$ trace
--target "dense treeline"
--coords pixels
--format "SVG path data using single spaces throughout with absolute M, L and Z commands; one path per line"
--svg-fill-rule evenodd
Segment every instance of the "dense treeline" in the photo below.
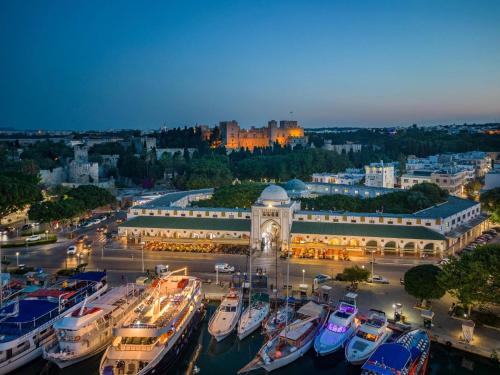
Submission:
M 24 149 L 20 156 L 21 160 L 30 160 L 35 162 L 40 169 L 52 169 L 62 165 L 63 159 L 73 156 L 73 150 L 62 141 L 56 142 L 45 140 L 33 144 Z
M 38 184 L 39 178 L 35 175 L 21 172 L 9 171 L 0 171 L 0 217 L 24 208 L 29 205 L 40 200 L 42 197 Z
M 423 183 L 414 186 L 408 190 L 395 192 L 378 196 L 374 198 L 363 198 L 337 194 L 333 195 L 325 195 L 314 198 L 305 198 L 301 199 L 303 208 L 307 210 L 336 210 L 356 212 L 376 212 L 399 213 L 412 213 L 442 202 L 446 200 L 447 192 L 439 188 L 437 185 L 429 183 Z
M 28 214 L 30 219 L 42 222 L 49 222 L 63 220 L 68 220 L 84 213 L 89 210 L 115 203 L 116 201 L 115 197 L 106 190 L 92 185 L 83 185 L 76 188 L 70 189 L 66 191 L 62 191 L 60 196 L 53 200 L 41 201 L 34 203 L 30 208 Z
M 215 189 L 214 195 L 211 199 L 199 201 L 193 204 L 199 207 L 211 207 L 234 208 L 249 208 L 257 199 L 260 195 L 262 191 L 266 186 L 266 184 L 258 183 L 241 183 L 243 184 L 229 185 Z

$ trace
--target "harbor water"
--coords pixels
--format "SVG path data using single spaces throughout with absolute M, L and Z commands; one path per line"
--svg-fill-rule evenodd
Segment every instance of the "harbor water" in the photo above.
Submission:
M 263 343 L 264 338 L 258 331 L 241 342 L 234 334 L 217 344 L 210 336 L 207 329 L 209 317 L 215 311 L 216 305 L 210 304 L 208 308 L 208 314 L 189 347 L 180 359 L 172 375 L 189 375 L 193 374 L 210 375 L 234 374 L 253 358 Z M 427 374 L 436 375 L 444 375 L 448 374 L 459 375 L 490 375 L 499 369 L 491 361 L 436 344 L 432 344 L 429 366 Z M 302 375 L 345 374 L 352 375 L 360 373 L 360 367 L 350 365 L 345 361 L 343 350 L 328 357 L 317 358 L 312 348 L 306 355 L 290 365 L 273 372 L 273 374 Z M 14 375 L 97 375 L 101 354 L 63 370 L 59 369 L 54 365 L 42 359 L 37 360 L 15 372 Z M 260 375 L 267 373 L 263 370 L 257 370 L 249 374 Z

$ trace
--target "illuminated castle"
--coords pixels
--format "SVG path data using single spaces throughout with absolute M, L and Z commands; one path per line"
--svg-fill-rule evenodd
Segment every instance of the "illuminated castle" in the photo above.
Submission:
M 280 121 L 279 127 L 277 121 L 273 120 L 269 121 L 267 127 L 245 129 L 241 129 L 236 120 L 231 121 L 224 121 L 219 123 L 221 131 L 223 143 L 226 148 L 231 149 L 247 148 L 252 151 L 256 147 L 266 147 L 270 146 L 276 142 L 283 146 L 289 144 L 293 146 L 299 144 L 306 145 L 307 139 L 304 135 L 304 130 L 298 125 L 297 121 Z

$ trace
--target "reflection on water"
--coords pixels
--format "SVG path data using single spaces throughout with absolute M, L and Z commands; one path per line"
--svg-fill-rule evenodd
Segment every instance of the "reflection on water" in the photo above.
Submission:
M 260 334 L 256 333 L 242 341 L 238 340 L 235 333 L 218 344 L 208 333 L 207 328 L 209 318 L 216 308 L 211 305 L 206 318 L 198 333 L 197 337 L 193 340 L 179 363 L 172 372 L 173 375 L 187 375 L 196 374 L 195 369 L 199 369 L 199 375 L 224 374 L 234 374 L 253 358 L 263 343 L 263 338 Z M 498 367 L 492 364 L 489 360 L 476 357 L 440 345 L 432 344 L 431 349 L 431 356 L 428 374 L 433 375 L 484 375 L 491 375 Z M 354 375 L 360 373 L 360 367 L 352 366 L 345 361 L 343 351 L 338 352 L 328 357 L 319 358 L 314 354 L 314 350 L 310 350 L 307 354 L 292 364 L 272 373 L 277 375 L 330 374 L 339 374 Z M 15 375 L 33 374 L 56 375 L 97 375 L 101 354 L 90 359 L 63 370 L 40 359 L 18 370 Z M 267 373 L 263 370 L 250 373 L 256 375 L 261 375 Z

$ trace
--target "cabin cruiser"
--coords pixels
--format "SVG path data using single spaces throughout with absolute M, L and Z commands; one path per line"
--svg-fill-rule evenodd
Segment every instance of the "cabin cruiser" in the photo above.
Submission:
M 238 338 L 242 340 L 253 332 L 262 325 L 262 323 L 268 315 L 270 310 L 269 297 L 268 295 L 261 295 L 255 297 L 254 301 L 248 306 L 242 314 L 239 322 L 237 330 Z
M 386 342 L 393 332 L 388 327 L 388 322 L 384 312 L 376 310 L 371 310 L 368 319 L 358 327 L 354 336 L 346 347 L 345 350 L 345 355 L 348 362 L 355 365 L 359 365 L 365 362 L 376 349 L 382 344 Z
M 242 306 L 243 305 L 241 292 L 233 288 L 232 288 L 224 298 L 210 320 L 208 330 L 211 335 L 219 342 L 229 336 L 233 331 L 238 323 L 239 318 L 241 314 Z
M 119 325 L 113 329 L 113 337 L 111 345 L 107 348 L 101 360 L 99 371 L 101 375 L 110 375 L 127 374 L 134 375 L 157 374 L 164 374 L 169 371 L 187 346 L 192 335 L 196 330 L 204 315 L 203 296 L 201 290 L 201 280 L 191 276 L 187 276 L 187 268 L 173 271 L 162 277 L 154 280 L 141 301 L 129 316 Z
M 394 343 L 386 343 L 381 345 L 369 358 L 362 367 L 362 375 L 387 375 L 390 368 L 390 374 L 413 375 L 422 375 L 426 373 L 429 355 L 430 345 L 430 340 L 428 335 L 425 330 L 417 329 L 404 334 L 397 339 Z
M 259 351 L 256 358 L 239 372 L 246 372 L 261 367 L 269 372 L 287 365 L 304 355 L 311 347 L 314 341 L 314 337 L 325 322 L 328 315 L 326 306 L 311 301 L 300 308 L 297 312 L 297 317 L 295 321 L 287 325 L 279 334 L 267 341 Z
M 6 374 L 28 363 L 42 355 L 42 348 L 47 345 L 51 345 L 56 339 L 53 329 L 53 325 L 66 315 L 78 310 L 85 300 L 92 301 L 107 290 L 106 274 L 102 272 L 84 272 L 70 277 L 45 288 L 39 288 L 23 295 L 20 299 L 10 301 L 0 308 L 0 374 Z
M 348 340 L 353 336 L 357 327 L 357 321 L 356 316 L 358 311 L 354 302 L 349 302 L 341 301 L 338 308 L 330 314 L 327 322 L 315 339 L 314 344 L 314 348 L 317 354 L 321 356 L 325 356 L 333 353 L 343 347 Z
M 293 306 L 286 304 L 281 308 L 272 313 L 271 314 L 268 319 L 264 322 L 263 327 L 264 333 L 270 336 L 274 336 L 276 333 L 281 331 L 285 326 L 286 322 L 292 322 L 295 312 Z
M 89 303 L 85 301 L 81 308 L 65 315 L 62 319 L 56 322 L 53 327 L 56 334 L 57 340 L 53 345 L 45 347 L 43 351 L 44 358 L 54 363 L 61 369 L 91 357 L 102 351 L 109 345 L 112 338 L 112 328 L 121 323 L 138 304 L 144 288 L 131 284 L 119 287 L 114 288 L 102 295 L 97 299 Z

